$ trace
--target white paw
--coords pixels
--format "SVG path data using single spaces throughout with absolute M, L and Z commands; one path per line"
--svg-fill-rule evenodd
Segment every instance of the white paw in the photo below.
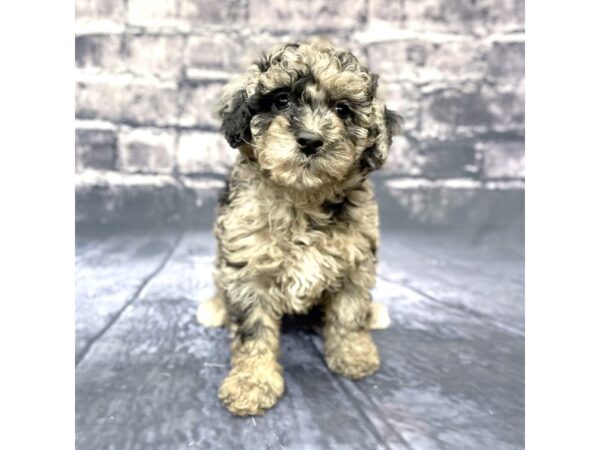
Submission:
M 207 301 L 200 303 L 196 313 L 196 317 L 199 324 L 208 327 L 218 327 L 225 326 L 227 317 L 225 308 L 222 299 L 216 296 Z
M 387 306 L 383 304 L 377 303 L 371 303 L 371 314 L 370 329 L 385 329 L 390 326 L 391 322 Z

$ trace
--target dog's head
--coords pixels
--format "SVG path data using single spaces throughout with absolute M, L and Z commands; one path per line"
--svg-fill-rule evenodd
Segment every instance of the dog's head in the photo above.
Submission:
M 336 49 L 321 40 L 306 44 L 289 44 L 277 49 L 252 66 L 245 76 L 228 84 L 225 89 L 220 113 L 223 120 L 222 130 L 231 147 L 239 148 L 243 155 L 258 162 L 263 173 L 279 185 L 295 189 L 315 189 L 340 183 L 352 176 L 366 174 L 381 167 L 386 158 L 392 135 L 400 131 L 402 121 L 400 117 L 386 109 L 382 101 L 376 97 L 377 75 L 371 73 L 349 52 Z

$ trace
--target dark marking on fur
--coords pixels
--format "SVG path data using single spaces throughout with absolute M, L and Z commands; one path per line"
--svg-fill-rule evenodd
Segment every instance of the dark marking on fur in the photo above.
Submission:
M 223 189 L 219 194 L 218 199 L 218 204 L 220 208 L 227 207 L 230 203 L 230 192 L 231 194 L 230 185 L 230 180 L 229 178 L 225 181 L 225 185 Z
M 384 118 L 388 134 L 388 145 L 390 145 L 392 140 L 392 136 L 400 134 L 402 132 L 404 121 L 403 117 L 397 113 L 386 108 L 384 108 Z
M 377 88 L 378 90 L 379 75 L 375 74 L 371 73 L 373 74 L 370 74 L 371 78 L 370 92 L 371 100 L 376 96 Z
M 224 261 L 227 266 L 230 267 L 238 269 L 245 268 L 243 267 L 247 266 L 248 262 L 244 261 L 240 262 L 232 262 L 224 258 Z
M 326 213 L 330 214 L 333 220 L 346 220 L 348 216 L 348 212 L 350 208 L 358 206 L 350 200 L 346 195 L 341 201 L 337 202 L 330 201 L 326 201 L 322 204 L 322 208 Z
M 254 62 L 257 66 L 258 67 L 260 72 L 263 73 L 267 71 L 271 66 L 271 64 L 268 57 L 265 53 L 262 53 L 260 59 Z
M 229 110 L 222 109 L 220 112 L 223 119 L 221 130 L 224 134 L 226 139 L 232 148 L 236 148 L 245 143 L 249 143 L 251 138 L 250 121 L 253 115 L 249 107 L 247 97 L 244 91 L 240 91 L 235 96 L 232 102 Z
M 306 87 L 310 84 L 317 84 L 317 80 L 312 72 L 310 72 L 302 76 L 292 83 L 291 88 L 291 94 L 297 99 L 301 99 L 306 90 Z
M 252 303 L 242 306 L 238 304 L 232 305 L 230 301 L 226 301 L 226 308 L 229 316 L 232 322 L 239 326 L 248 321 L 250 316 L 253 311 L 255 306 Z
M 373 171 L 380 167 L 383 163 L 382 156 L 379 150 L 375 144 L 370 147 L 364 150 L 361 155 L 358 164 L 361 172 L 366 173 Z
M 262 331 L 263 325 L 260 320 L 257 320 L 253 322 L 242 322 L 239 326 L 237 333 L 239 337 L 242 344 L 249 340 L 256 339 L 260 334 L 261 329 Z

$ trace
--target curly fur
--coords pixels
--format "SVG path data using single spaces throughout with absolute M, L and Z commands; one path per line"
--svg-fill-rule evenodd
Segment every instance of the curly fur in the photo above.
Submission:
M 362 378 L 376 371 L 379 365 L 379 355 L 370 333 L 372 304 L 370 292 L 375 280 L 376 253 L 379 239 L 377 205 L 367 175 L 385 162 L 392 135 L 400 130 L 401 119 L 386 109 L 382 100 L 376 97 L 377 76 L 371 73 L 349 52 L 337 49 L 322 40 L 304 44 L 289 44 L 278 48 L 251 67 L 248 72 L 225 88 L 221 107 L 222 130 L 229 144 L 240 151 L 219 207 L 215 228 L 218 245 L 215 275 L 217 294 L 199 313 L 199 321 L 209 312 L 218 318 L 203 322 L 212 326 L 226 321 L 232 332 L 232 369 L 220 388 L 219 397 L 231 412 L 238 415 L 261 414 L 276 403 L 284 391 L 282 369 L 278 362 L 280 325 L 283 314 L 304 314 L 316 305 L 323 305 L 326 363 L 331 370 L 351 378 Z M 306 154 L 298 138 L 303 132 L 320 138 L 320 145 L 313 154 Z

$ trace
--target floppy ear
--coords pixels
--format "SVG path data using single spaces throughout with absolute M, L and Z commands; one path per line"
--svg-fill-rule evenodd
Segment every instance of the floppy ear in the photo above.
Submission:
M 235 83 L 225 87 L 222 99 L 222 105 L 219 111 L 222 121 L 221 130 L 231 147 L 236 148 L 240 147 L 244 143 L 249 144 L 251 139 L 250 122 L 252 115 L 248 103 L 247 95 L 244 89 L 239 84 L 241 83 Z
M 375 106 L 375 142 L 369 147 L 364 150 L 360 158 L 360 167 L 362 172 L 367 173 L 379 169 L 384 163 L 387 157 L 392 140 L 392 136 L 400 134 L 402 131 L 404 120 L 399 114 L 387 109 L 382 102 L 377 102 Z

